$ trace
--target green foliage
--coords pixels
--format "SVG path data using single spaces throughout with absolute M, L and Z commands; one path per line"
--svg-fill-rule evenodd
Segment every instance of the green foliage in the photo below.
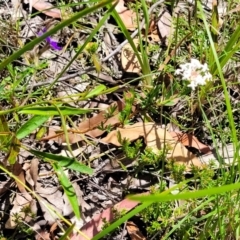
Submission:
M 125 104 L 124 108 L 119 114 L 119 118 L 120 122 L 123 126 L 129 123 L 129 120 L 131 116 L 132 108 L 132 107 L 134 103 L 135 98 L 135 94 L 133 90 L 127 93 L 124 93 L 124 100 Z
M 196 1 L 193 12 L 188 13 L 189 19 L 183 17 L 179 14 L 173 19 L 174 29 L 174 36 L 166 49 L 159 44 L 148 43 L 149 26 L 151 14 L 148 14 L 149 3 L 143 0 L 139 3 L 129 3 L 137 15 L 137 22 L 139 30 L 142 34 L 138 34 L 139 46 L 136 46 L 124 24 L 115 10 L 111 0 L 105 0 L 90 7 L 91 3 L 77 14 L 71 14 L 70 18 L 61 22 L 46 33 L 30 42 L 9 56 L 12 47 L 16 48 L 18 44 L 10 43 L 7 35 L 11 36 L 18 31 L 18 26 L 7 29 L 0 24 L 3 30 L 0 34 L 0 43 L 8 45 L 7 58 L 0 63 L 0 70 L 4 69 L 8 74 L 1 79 L 0 86 L 1 93 L 0 100 L 4 105 L 0 112 L 0 149 L 6 156 L 4 165 L 0 168 L 14 178 L 5 168 L 6 165 L 15 163 L 21 147 L 26 149 L 20 141 L 41 127 L 50 118 L 54 116 L 60 116 L 63 132 L 66 136 L 67 146 L 72 155 L 72 150 L 69 142 L 66 120 L 66 116 L 91 113 L 92 109 L 83 109 L 66 106 L 61 98 L 54 99 L 49 91 L 52 87 L 81 53 L 85 52 L 90 63 L 94 65 L 99 74 L 102 66 L 97 54 L 101 43 L 93 41 L 98 38 L 98 32 L 111 14 L 118 25 L 120 31 L 126 37 L 135 53 L 142 69 L 142 77 L 143 81 L 136 90 L 131 87 L 129 92 L 124 94 L 124 108 L 118 115 L 122 127 L 130 123 L 132 119 L 132 107 L 138 98 L 140 112 L 137 117 L 147 121 L 154 121 L 162 124 L 163 120 L 176 124 L 182 130 L 198 133 L 199 129 L 207 128 L 211 134 L 210 138 L 215 148 L 218 149 L 220 139 L 224 144 L 230 142 L 234 145 L 234 161 L 228 170 L 221 165 L 218 172 L 210 165 L 201 169 L 193 166 L 191 170 L 191 176 L 186 180 L 186 169 L 184 165 L 180 165 L 170 161 L 164 166 L 168 147 L 156 153 L 150 148 L 146 147 L 142 139 L 131 142 L 118 134 L 118 140 L 122 144 L 121 148 L 126 157 L 136 161 L 135 170 L 139 173 L 150 166 L 161 182 L 150 189 L 150 196 L 131 197 L 144 202 L 128 213 L 114 211 L 115 221 L 111 223 L 106 222 L 101 232 L 92 239 L 96 240 L 106 236 L 132 217 L 137 215 L 144 221 L 149 239 L 159 233 L 161 239 L 179 238 L 184 239 L 225 239 L 227 235 L 232 239 L 238 239 L 240 234 L 239 225 L 240 220 L 239 207 L 239 146 L 238 142 L 239 130 L 233 113 L 239 108 L 233 109 L 229 91 L 229 84 L 224 77 L 224 69 L 240 48 L 240 27 L 236 18 L 229 17 L 230 21 L 225 31 L 221 29 L 217 7 L 213 6 L 211 13 L 207 16 L 200 1 Z M 71 25 L 75 28 L 85 27 L 78 23 L 79 18 L 83 19 L 87 14 L 93 14 L 106 5 L 109 9 L 98 22 L 95 28 L 89 31 L 89 35 L 80 46 L 76 48 L 77 52 L 49 87 L 29 92 L 29 76 L 33 76 L 37 83 L 43 80 L 39 73 L 47 66 L 47 62 L 29 57 L 29 65 L 23 67 L 16 66 L 14 61 L 21 57 L 46 38 L 67 26 Z M 34 150 L 28 149 L 33 155 L 46 161 L 52 165 L 77 217 L 81 217 L 75 192 L 65 170 L 68 169 L 91 175 L 94 171 L 73 157 L 64 157 Z M 192 91 L 173 74 L 180 64 L 186 62 L 190 58 L 196 58 L 203 62 L 207 62 L 210 67 L 214 82 L 210 82 L 205 86 L 200 87 L 196 93 Z M 84 92 L 74 95 L 79 101 L 88 100 L 100 95 L 111 93 L 128 84 L 111 88 L 98 84 Z M 218 110 L 223 115 L 223 119 L 216 128 L 212 126 L 211 120 L 206 113 L 209 108 L 215 105 L 214 99 L 218 99 L 218 93 L 223 92 L 224 105 L 222 109 L 217 109 L 214 117 L 219 118 Z M 32 230 L 24 223 L 24 219 L 21 214 L 15 214 L 17 226 L 16 232 L 24 233 L 28 236 L 32 235 Z M 111 106 L 105 115 L 106 120 L 113 117 L 118 106 Z M 105 126 L 101 122 L 99 129 L 111 132 L 115 126 Z M 23 208 L 21 213 L 25 216 L 35 217 L 27 208 Z M 142 15 L 145 20 L 144 31 L 140 31 L 140 19 Z M 73 229 L 72 224 L 60 239 L 65 239 Z M 175 109 L 176 99 L 186 100 L 186 104 L 179 105 Z M 154 66 L 149 67 L 152 60 L 150 56 L 158 55 Z M 177 1 L 173 0 L 168 3 L 173 11 Z M 164 69 L 159 73 L 159 65 L 165 63 Z M 174 119 L 169 117 L 175 113 L 180 115 Z M 230 5 L 229 10 L 233 8 L 235 2 L 231 1 Z M 166 75 L 170 83 L 166 84 Z M 161 49 L 167 50 L 162 55 Z M 28 113 L 35 116 L 29 118 Z M 170 56 L 169 62 L 164 61 Z M 173 48 L 175 54 L 170 54 Z M 198 120 L 193 119 L 198 114 Z M 65 9 L 66 15 L 70 10 Z M 169 186 L 172 182 L 174 187 Z M 221 138 L 216 139 L 220 134 Z
M 167 156 L 168 149 L 159 150 L 158 153 L 156 153 L 150 148 L 146 147 L 142 153 L 141 153 L 138 161 L 138 165 L 143 166 L 149 166 L 149 165 L 153 167 L 154 169 L 158 169 L 163 164 L 166 159 L 166 154 Z
M 49 117 L 47 116 L 42 116 L 36 115 L 31 118 L 24 124 L 19 128 L 16 134 L 16 137 L 19 139 L 21 139 L 25 137 L 29 134 L 31 133 L 39 127 L 49 119 Z
M 120 134 L 118 131 L 118 139 L 119 143 L 121 143 L 123 151 L 125 154 L 127 158 L 133 159 L 137 157 L 139 153 L 140 149 L 142 146 L 142 141 L 140 140 L 138 140 L 132 144 L 131 143 L 128 139 L 122 139 Z
M 150 238 L 160 231 L 161 232 L 169 225 L 171 224 L 172 220 L 171 218 L 174 206 L 174 204 L 164 203 L 153 203 L 148 207 L 141 212 L 140 211 L 140 216 L 143 221 L 143 222 L 147 224 L 147 228 L 146 228 L 148 235 L 147 237 Z M 160 193 L 164 191 L 166 187 L 166 182 L 163 181 L 160 186 L 153 186 L 150 191 L 151 194 L 155 194 Z
M 185 176 L 184 175 L 184 171 L 185 173 L 186 169 L 185 165 L 177 164 L 173 161 L 169 161 L 167 165 L 167 168 L 170 170 L 171 174 L 171 178 L 174 179 L 175 182 L 179 183 L 184 180 Z

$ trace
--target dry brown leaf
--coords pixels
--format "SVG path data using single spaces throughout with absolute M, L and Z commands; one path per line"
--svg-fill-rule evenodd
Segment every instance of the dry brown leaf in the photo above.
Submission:
M 21 165 L 17 162 L 16 162 L 13 167 L 12 170 L 13 174 L 21 181 L 16 181 L 17 186 L 20 192 L 21 193 L 16 193 L 16 196 L 13 202 L 13 206 L 11 210 L 9 216 L 10 214 L 9 218 L 6 223 L 5 226 L 7 229 L 13 229 L 16 227 L 17 223 L 15 220 L 15 214 L 18 213 L 25 221 L 32 220 L 27 216 L 24 215 L 26 214 L 22 211 L 21 211 L 23 207 L 30 206 L 32 199 L 31 195 L 27 192 L 24 186 L 26 184 L 24 172 Z M 25 218 L 27 217 L 28 219 Z
M 19 175 L 16 176 L 21 182 L 16 181 L 16 183 L 20 192 L 21 192 L 21 196 L 23 196 L 26 200 L 26 201 L 30 202 L 32 199 L 31 195 L 27 192 L 24 186 L 25 185 L 26 185 L 25 177 L 24 172 L 23 170 L 22 170 Z
M 53 6 L 52 4 L 44 0 L 30 0 L 31 4 L 31 6 L 35 8 L 37 10 L 42 12 L 46 15 L 54 18 L 61 18 L 61 11 Z
M 92 239 L 97 233 L 101 231 L 106 221 L 108 222 L 112 222 L 114 219 L 114 211 L 116 211 L 116 210 L 120 212 L 123 211 L 129 211 L 134 208 L 138 205 L 138 202 L 137 201 L 133 201 L 128 199 L 124 199 L 113 207 L 109 208 L 105 210 L 101 213 L 93 217 L 93 219 L 89 222 L 84 225 L 80 230 L 82 233 L 90 239 Z M 82 235 L 73 235 L 71 238 L 71 240 L 86 240 L 86 238 Z
M 11 172 L 15 175 L 17 176 L 22 172 L 23 168 L 22 170 L 22 166 L 18 161 L 16 162 L 15 163 L 12 167 Z
M 172 25 L 172 17 L 167 10 L 163 10 L 160 15 L 160 18 L 158 22 L 158 28 L 162 39 L 168 46 L 169 41 L 172 37 L 173 30 Z
M 128 43 L 122 48 L 121 57 L 121 61 L 122 67 L 125 72 L 140 73 L 141 71 L 141 67 L 137 57 L 132 48 L 130 44 Z M 138 46 L 138 39 L 134 39 L 133 41 L 136 47 Z
M 9 217 L 6 223 L 5 224 L 5 228 L 10 229 L 15 229 L 16 225 L 17 227 L 16 214 L 24 220 L 24 221 L 28 222 L 32 219 L 30 217 L 26 215 L 22 209 L 29 206 L 31 207 L 31 203 L 30 201 L 32 200 L 31 196 L 27 193 L 23 194 L 17 193 L 13 203 L 13 206 L 10 212 Z
M 190 134 L 179 132 L 169 132 L 173 138 L 180 142 L 185 146 L 193 147 L 197 149 L 201 152 L 205 154 L 211 152 L 211 149 L 206 145 L 198 141 L 198 139 L 194 136 Z
M 157 26 L 154 19 L 151 19 L 149 26 L 148 38 L 149 37 L 151 37 L 151 40 L 155 42 L 159 42 L 158 43 L 160 42 L 159 32 L 158 34 Z
M 127 222 L 126 226 L 128 233 L 130 236 L 131 240 L 146 240 L 146 236 L 145 238 L 144 236 L 139 229 L 136 224 L 130 221 L 131 222 Z
M 108 109 L 105 110 L 93 117 L 85 120 L 78 125 L 78 129 L 69 129 L 68 132 L 69 142 L 72 144 L 82 141 L 85 138 L 81 137 L 81 134 L 85 134 L 91 137 L 95 138 L 101 136 L 104 132 L 105 134 L 105 130 L 101 130 L 96 127 L 103 125 L 105 127 L 106 127 L 110 125 L 112 126 L 116 126 L 120 123 L 118 113 L 122 111 L 125 105 L 124 102 L 119 100 L 111 104 Z M 47 136 L 41 139 L 41 141 L 45 141 L 51 139 L 56 141 L 60 144 L 66 142 L 66 138 L 63 133 L 57 134 L 55 133 L 60 130 L 61 130 L 60 127 L 55 127 L 54 125 L 54 128 L 49 128 Z M 106 119 L 106 115 L 109 109 L 113 107 L 116 106 L 116 110 L 114 111 L 113 116 L 108 119 Z M 136 110 L 135 106 L 132 107 L 133 114 L 135 114 Z
M 128 30 L 132 30 L 136 29 L 137 25 L 137 20 L 136 13 L 133 11 L 128 9 L 125 5 L 125 4 L 124 0 L 119 0 L 115 8 L 115 9 L 119 15 L 125 26 Z
M 162 150 L 167 146 L 171 147 L 167 155 L 167 159 L 172 159 L 178 163 L 185 165 L 187 170 L 191 169 L 191 165 L 198 166 L 196 167 L 201 167 L 202 165 L 201 161 L 193 154 L 188 150 L 180 143 L 175 140 L 166 130 L 159 127 L 154 123 L 135 123 L 137 124 L 125 126 L 124 128 L 118 128 L 110 133 L 104 138 L 101 141 L 105 143 L 111 143 L 117 146 L 121 146 L 118 140 L 118 131 L 121 135 L 122 140 L 125 138 L 131 140 L 129 141 L 134 141 L 140 137 L 144 137 L 146 145 L 151 148 L 154 152 L 158 152 L 158 150 Z
M 51 239 L 56 239 L 56 237 L 54 231 L 56 231 L 58 227 L 58 223 L 56 222 L 54 223 L 53 223 L 49 231 L 51 236 Z
M 105 132 L 104 130 L 96 129 L 96 128 L 102 124 L 103 124 L 104 127 L 107 127 L 109 125 L 115 126 L 115 125 L 120 123 L 119 120 L 118 113 L 122 111 L 124 108 L 125 104 L 121 101 L 117 101 L 113 103 L 106 109 L 107 110 L 101 112 L 95 116 L 80 123 L 78 126 L 79 131 L 87 133 L 87 135 L 91 136 L 92 137 L 97 137 L 101 135 Z M 114 110 L 112 118 L 106 119 L 106 115 L 110 108 L 113 108 L 111 107 L 116 107 L 115 112 Z
M 36 184 L 38 177 L 38 170 L 39 160 L 36 158 L 34 158 L 31 162 L 30 170 L 30 174 L 33 180 L 34 185 L 33 185 L 35 188 Z

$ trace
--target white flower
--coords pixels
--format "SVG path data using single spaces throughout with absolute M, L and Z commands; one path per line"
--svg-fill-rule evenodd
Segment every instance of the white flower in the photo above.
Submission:
M 212 80 L 212 76 L 206 63 L 205 64 L 201 64 L 198 59 L 191 59 L 190 63 L 181 64 L 179 70 L 178 68 L 175 72 L 176 75 L 181 75 L 183 80 L 189 81 L 190 83 L 188 86 L 195 90 L 195 88 L 199 85 L 205 85 L 206 83 L 206 81 Z

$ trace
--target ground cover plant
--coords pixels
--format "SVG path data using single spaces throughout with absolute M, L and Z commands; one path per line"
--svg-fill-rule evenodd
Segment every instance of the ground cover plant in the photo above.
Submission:
M 240 130 L 239 124 L 240 26 L 240 6 L 238 0 L 187 1 L 164 0 L 148 1 L 144 0 L 132 1 L 123 0 L 85 1 L 5 0 L 0 3 L 0 87 L 1 91 L 0 100 L 0 233 L 1 239 L 69 239 L 73 240 L 96 239 L 238 239 L 240 234 L 239 191 L 239 140 Z

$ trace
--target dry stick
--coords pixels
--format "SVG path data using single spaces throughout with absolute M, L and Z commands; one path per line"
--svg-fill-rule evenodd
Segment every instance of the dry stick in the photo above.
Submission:
M 59 78 L 58 82 L 69 80 L 69 79 L 89 73 L 89 71 L 92 71 L 96 69 L 93 67 L 91 67 L 87 69 L 80 72 L 73 73 L 61 78 Z M 26 89 L 27 90 L 31 88 L 32 87 L 38 87 L 50 84 L 51 84 L 56 80 L 50 80 L 48 81 L 41 82 L 31 85 L 33 86 L 27 86 Z M 19 92 L 23 91 L 23 89 L 17 89 L 14 91 Z
M 59 79 L 58 81 L 65 81 L 75 77 L 80 76 L 84 74 L 90 74 L 88 73 L 95 70 L 95 68 L 94 67 L 90 67 L 85 70 L 71 74 L 68 75 Z M 112 52 L 101 61 L 102 63 L 105 62 L 118 53 L 128 42 L 128 40 L 126 40 L 123 42 Z M 37 83 L 27 87 L 26 90 L 30 89 L 32 87 L 37 87 L 51 84 L 56 80 L 52 80 L 48 81 Z M 131 38 L 134 38 L 143 28 L 145 24 L 145 19 L 143 19 L 140 25 L 140 28 L 136 30 L 131 34 Z M 155 3 L 149 8 L 148 13 L 150 15 L 156 7 L 164 2 L 164 0 L 159 0 L 159 1 Z M 22 89 L 17 89 L 14 91 L 18 92 L 22 91 Z

